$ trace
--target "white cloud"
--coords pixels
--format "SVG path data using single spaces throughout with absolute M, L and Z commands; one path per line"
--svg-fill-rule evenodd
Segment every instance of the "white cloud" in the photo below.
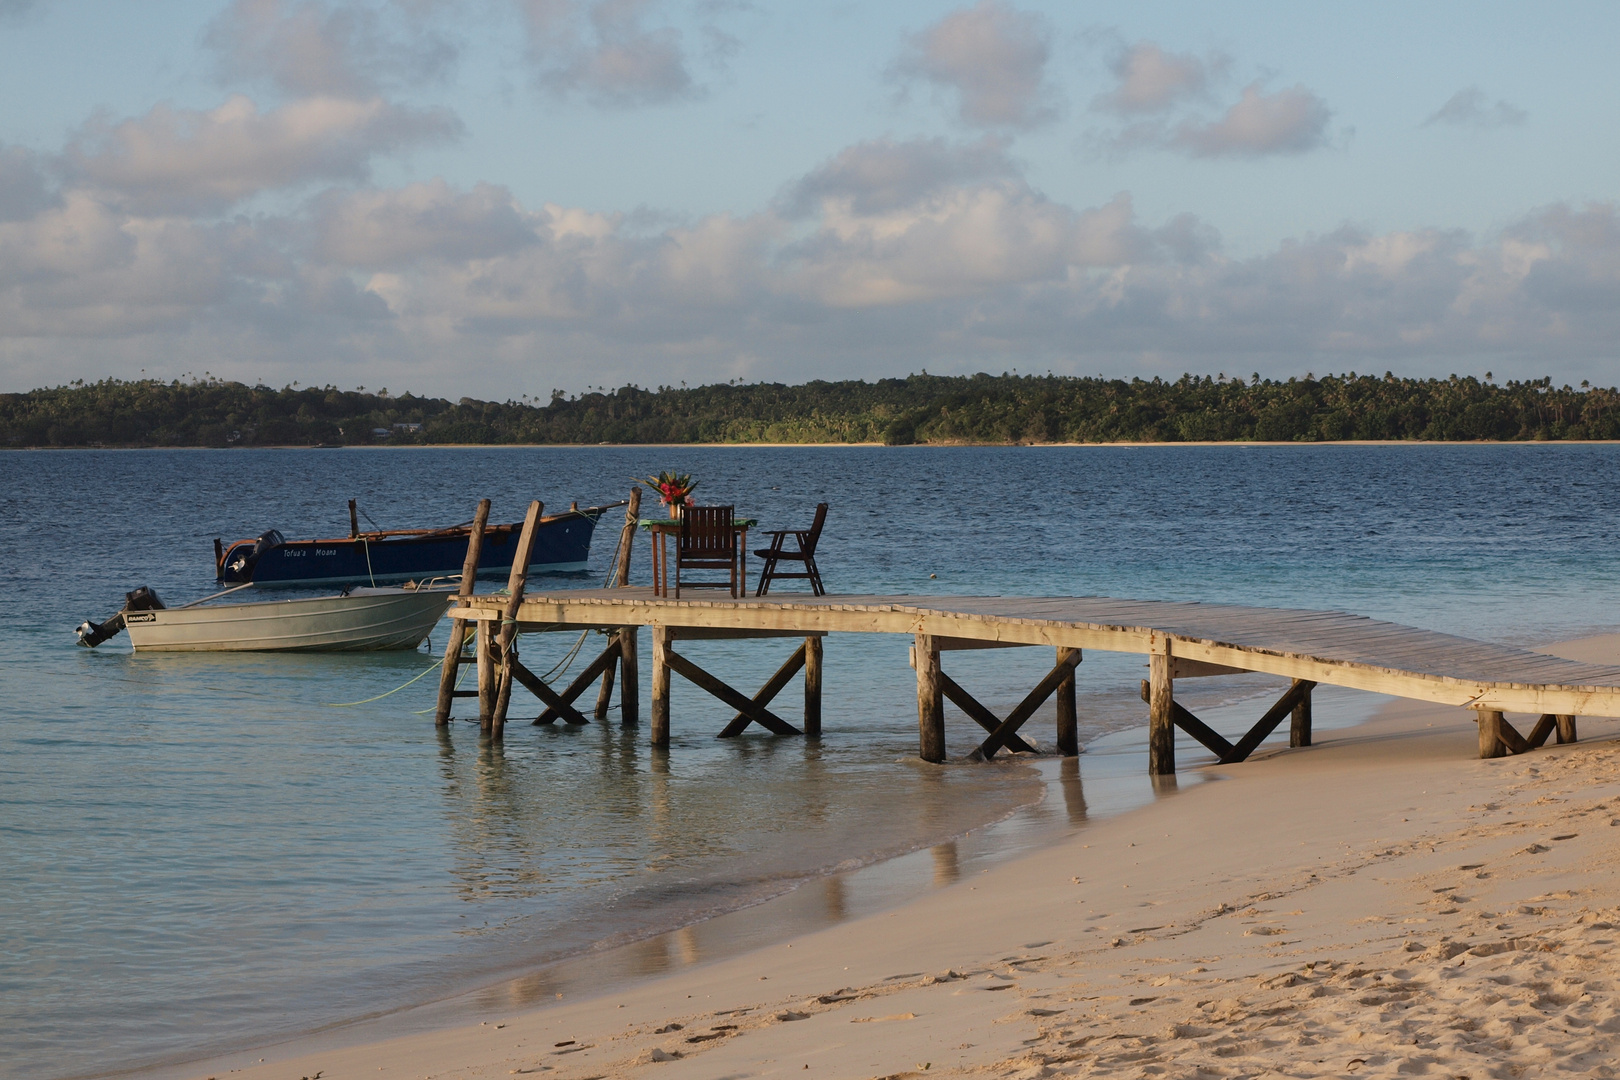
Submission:
M 1056 91 L 1046 82 L 1045 70 L 1051 54 L 1052 27 L 1042 15 L 1021 11 L 997 0 L 982 0 L 975 6 L 954 12 L 910 38 L 890 74 L 904 82 L 923 81 L 956 96 L 958 120 L 971 127 L 1029 129 L 1054 119 L 1058 112 Z
M 1205 93 L 1213 76 L 1225 67 L 1224 59 L 1217 57 L 1208 62 L 1192 55 L 1166 52 L 1153 42 L 1142 41 L 1124 50 L 1112 67 L 1118 82 L 1115 89 L 1097 99 L 1094 106 L 1127 115 L 1158 112 Z
M 469 193 L 456 192 L 441 178 L 392 190 L 368 189 L 351 193 L 329 192 L 314 202 L 315 251 L 322 261 L 338 266 L 375 268 L 396 267 L 426 260 L 457 261 L 484 259 L 509 253 L 538 242 L 538 231 L 545 226 L 541 216 L 522 211 L 506 188 L 480 183 Z
M 236 95 L 212 111 L 181 110 L 161 103 L 140 119 L 90 122 L 75 136 L 62 160 L 72 180 L 109 192 L 143 212 L 216 212 L 259 192 L 323 180 L 365 178 L 373 157 L 457 136 L 460 122 L 443 110 L 413 110 L 377 99 L 305 98 L 264 113 L 246 96 Z
M 879 212 L 912 204 L 939 189 L 987 179 L 1016 176 L 1018 169 L 1005 155 L 1005 142 L 991 137 L 969 145 L 953 143 L 941 138 L 898 141 L 886 138 L 852 145 L 793 185 L 785 205 L 790 214 L 809 214 L 828 200 L 842 201 L 859 214 Z
M 1425 120 L 1422 126 L 1446 125 L 1486 129 L 1522 125 L 1528 120 L 1528 113 L 1504 100 L 1498 99 L 1493 104 L 1479 87 L 1468 87 L 1458 91 L 1434 113 Z
M 563 206 L 523 207 L 505 188 L 431 183 L 320 192 L 298 211 L 213 221 L 177 215 L 70 172 L 66 189 L 31 192 L 0 230 L 0 377 L 10 390 L 81 376 L 206 369 L 251 378 L 351 381 L 501 397 L 523 390 L 604 382 L 869 376 L 1035 362 L 1059 371 L 1178 374 L 1181 370 L 1390 367 L 1418 373 L 1484 363 L 1505 376 L 1612 362 L 1620 325 L 1620 211 L 1612 204 L 1546 207 L 1489 239 L 1438 229 L 1308 236 L 1249 259 L 1227 257 L 1213 228 L 1190 215 L 1142 223 L 1127 193 L 1090 208 L 1057 203 L 1031 188 L 995 142 L 878 141 L 852 146 L 785 188 L 779 204 L 751 215 L 718 214 L 652 229 L 634 216 Z
M 427 16 L 436 5 L 432 0 L 371 6 L 343 0 L 236 0 L 209 25 L 204 40 L 217 56 L 219 78 L 227 84 L 262 82 L 294 95 L 372 96 L 385 84 L 415 85 L 444 76 L 457 57 L 457 48 L 448 35 L 434 27 Z
M 1256 83 L 1245 88 L 1239 101 L 1233 104 L 1220 119 L 1210 122 L 1187 121 L 1176 129 L 1170 140 L 1170 144 L 1197 157 L 1250 156 L 1302 153 L 1327 145 L 1327 124 L 1333 115 L 1325 102 L 1301 84 L 1269 94 Z
M 653 25 L 656 0 L 517 0 L 527 21 L 530 54 L 541 86 L 561 98 L 576 94 L 601 107 L 622 108 L 659 104 L 693 96 L 700 91 L 690 69 L 683 33 L 673 25 Z
M 21 148 L 0 145 L 0 222 L 30 217 L 49 206 L 53 201 L 44 170 L 38 156 Z

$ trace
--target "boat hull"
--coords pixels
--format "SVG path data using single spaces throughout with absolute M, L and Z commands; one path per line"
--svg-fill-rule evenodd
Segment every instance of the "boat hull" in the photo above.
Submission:
M 336 651 L 410 650 L 418 647 L 443 615 L 453 594 L 448 591 L 359 589 L 348 595 L 130 612 L 123 617 L 135 652 Z
M 288 541 L 264 551 L 257 559 L 251 559 L 253 541 L 235 543 L 221 558 L 218 579 L 228 585 L 251 583 L 261 587 L 292 587 L 353 584 L 380 585 L 461 575 L 467 549 L 467 534 L 465 529 L 445 535 Z M 543 521 L 536 531 L 530 573 L 585 571 L 596 517 L 582 511 Z M 503 578 L 509 574 L 517 546 L 519 526 L 497 526 L 486 531 L 478 567 L 478 576 Z

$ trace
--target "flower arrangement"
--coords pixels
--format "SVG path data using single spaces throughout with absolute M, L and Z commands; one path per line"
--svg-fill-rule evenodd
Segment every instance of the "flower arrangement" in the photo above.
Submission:
M 670 471 L 661 471 L 656 478 L 648 478 L 642 481 L 658 492 L 661 501 L 670 506 L 673 512 L 678 514 L 680 509 L 691 502 L 691 494 L 697 485 L 690 474 L 682 474 Z

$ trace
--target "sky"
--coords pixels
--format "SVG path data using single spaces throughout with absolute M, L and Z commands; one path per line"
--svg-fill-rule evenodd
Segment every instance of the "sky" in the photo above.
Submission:
M 0 0 L 0 393 L 102 378 L 221 378 L 506 399 L 616 387 L 1011 371 L 1128 377 L 1362 372 L 1620 383 L 1620 149 L 1614 103 L 1620 100 L 1620 7 L 1610 3 L 1086 3 L 892 1 L 884 4 L 631 0 Z

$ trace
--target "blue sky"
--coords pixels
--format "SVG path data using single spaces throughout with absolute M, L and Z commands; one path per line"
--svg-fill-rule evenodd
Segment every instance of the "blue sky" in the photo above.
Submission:
M 880 5 L 633 0 L 253 0 L 132 3 L 0 0 L 0 391 L 80 378 L 201 375 L 509 398 L 596 385 L 858 377 L 1003 369 L 1108 375 L 1369 370 L 1614 382 L 1620 317 L 1616 33 L 1613 5 L 892 3 Z

